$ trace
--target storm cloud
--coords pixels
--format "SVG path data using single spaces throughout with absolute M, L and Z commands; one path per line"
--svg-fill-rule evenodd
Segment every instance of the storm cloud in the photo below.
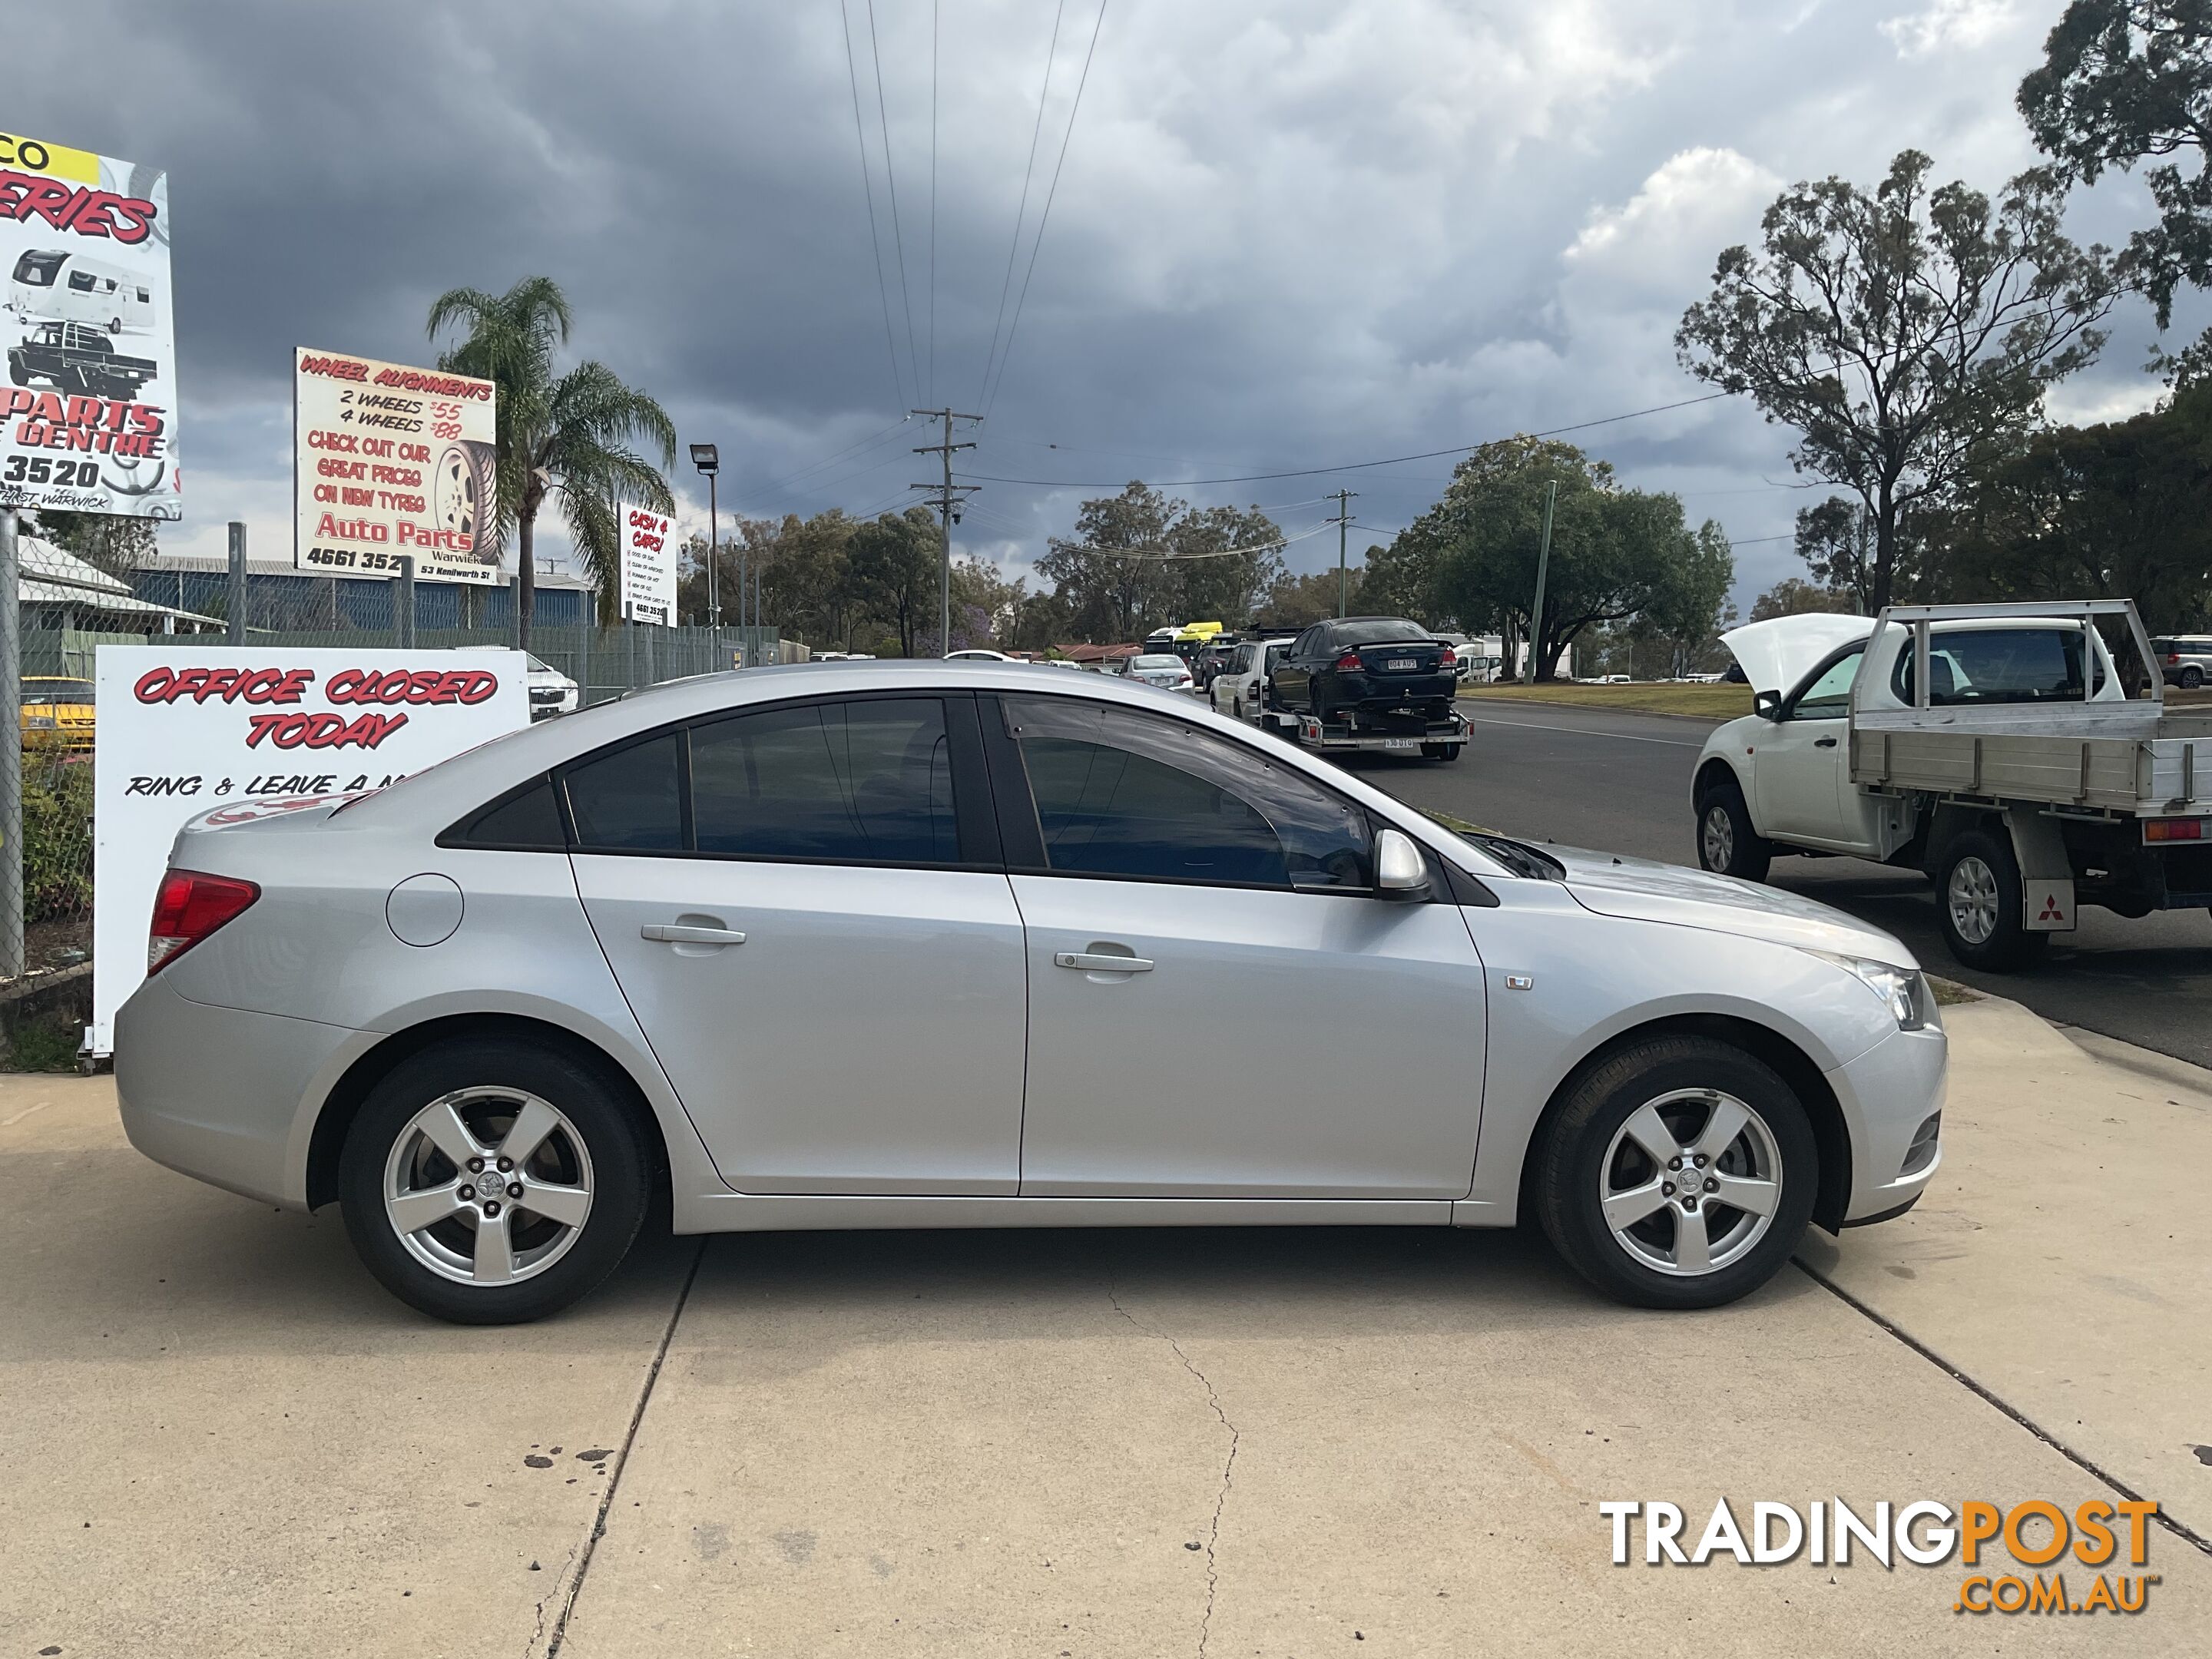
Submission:
M 1125 482 L 1280 472 L 1466 445 L 1698 398 L 1671 344 L 1680 313 L 1784 182 L 1835 172 L 1870 183 L 1905 144 L 1929 151 L 1939 174 L 1991 188 L 2034 159 L 2010 101 L 2059 0 L 1550 0 L 1540 5 L 1109 1 L 1085 80 L 1098 0 L 810 0 L 757 4 L 384 3 L 373 7 L 199 0 L 187 8 L 86 0 L 14 17 L 7 128 L 169 168 L 188 516 L 164 547 L 214 551 L 227 519 L 248 520 L 258 555 L 289 550 L 289 355 L 296 344 L 424 362 L 423 313 L 437 291 L 550 274 L 576 306 L 575 347 L 663 399 L 684 436 L 721 444 L 726 513 L 878 509 L 927 474 L 914 404 L 990 408 L 964 470 L 990 477 L 963 527 L 964 545 L 1018 571 L 1081 501 Z M 1674 489 L 1735 537 L 1744 593 L 1790 568 L 1789 434 L 1721 400 L 1577 434 L 1638 486 Z M 1194 499 L 1267 505 L 1293 533 L 1318 526 L 1338 485 L 1358 490 L 1356 547 L 1407 524 L 1442 488 L 1450 458 L 1347 472 L 1188 488 Z M 2060 415 L 2121 414 L 2149 402 L 2148 312 L 2124 309 L 2101 365 L 2061 392 Z M 1009 257 L 1033 133 L 1028 225 L 1043 207 L 1079 79 L 1083 98 L 1002 380 L 987 394 L 985 362 L 1028 268 L 1029 240 Z M 2148 216 L 2140 185 L 2122 177 L 2076 200 L 2076 234 L 2113 241 Z M 1334 559 L 1334 533 L 1291 548 L 1294 569 Z M 682 471 L 686 523 L 704 528 L 704 493 Z M 862 189 L 865 131 L 877 235 Z

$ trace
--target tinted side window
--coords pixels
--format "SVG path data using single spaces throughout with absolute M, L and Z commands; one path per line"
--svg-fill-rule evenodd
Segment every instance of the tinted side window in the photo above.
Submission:
M 1175 722 L 1119 709 L 1056 699 L 1008 702 L 1034 798 L 1048 867 L 1054 872 L 1316 890 L 1365 888 L 1372 866 L 1365 815 L 1301 776 L 1239 746 Z
M 672 732 L 587 760 L 566 770 L 564 779 L 578 846 L 583 849 L 678 851 L 684 849 L 678 753 L 679 733 Z
M 943 706 L 936 698 L 837 702 L 775 709 L 696 726 L 691 732 L 692 790 L 697 850 L 757 858 L 904 863 L 955 863 L 960 857 Z
M 568 842 L 550 777 L 539 779 L 526 789 L 477 813 L 440 840 L 441 845 L 523 850 L 564 851 Z

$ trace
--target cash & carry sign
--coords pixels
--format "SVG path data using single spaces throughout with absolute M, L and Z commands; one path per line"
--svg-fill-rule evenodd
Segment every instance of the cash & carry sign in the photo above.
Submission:
M 667 626 L 674 622 L 676 599 L 676 560 L 672 519 L 641 507 L 621 508 L 622 616 L 625 621 Z
M 174 520 L 183 514 L 175 443 L 175 357 L 171 297 L 166 173 L 15 133 L 0 134 L 0 344 L 7 356 L 8 379 L 0 387 L 0 504 Z
M 492 381 L 303 348 L 295 349 L 295 568 L 321 574 L 394 578 L 410 557 L 418 574 L 449 581 L 496 584 L 501 576 L 489 534 L 495 512 L 495 391 Z
M 95 785 L 94 1013 L 88 1045 L 94 1054 L 111 1051 L 113 1014 L 143 979 L 152 904 L 177 831 L 188 820 L 212 810 L 374 790 L 529 722 L 524 653 L 510 651 L 193 649 L 102 646 L 96 663 L 101 749 Z

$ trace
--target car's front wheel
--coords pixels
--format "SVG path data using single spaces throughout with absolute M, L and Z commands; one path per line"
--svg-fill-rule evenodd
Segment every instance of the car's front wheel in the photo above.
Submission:
M 1697 800 L 1698 846 L 1700 866 L 1705 870 L 1755 882 L 1765 881 L 1772 857 L 1772 846 L 1757 833 L 1741 789 L 1731 781 L 1708 788 Z
M 1534 1196 L 1544 1231 L 1565 1260 L 1605 1293 L 1632 1305 L 1663 1309 L 1705 1309 L 1734 1301 L 1763 1284 L 1790 1258 L 1808 1224 L 1819 1184 L 1818 1149 L 1804 1106 L 1781 1077 L 1754 1056 L 1715 1038 L 1658 1037 L 1626 1048 L 1583 1076 L 1553 1117 L 1538 1149 Z
M 2194 690 L 2200 688 L 2203 684 L 2204 676 L 2201 670 L 2192 665 L 2183 668 L 2179 678 L 2181 689 Z
M 526 1322 L 556 1312 L 596 1287 L 620 1262 L 640 1230 L 648 1200 L 648 1160 L 637 1121 L 597 1072 L 563 1052 L 502 1038 L 462 1038 L 434 1045 L 402 1062 L 372 1090 L 349 1128 L 340 1160 L 340 1203 L 349 1237 L 366 1266 L 395 1296 L 422 1311 L 458 1323 L 495 1324 Z

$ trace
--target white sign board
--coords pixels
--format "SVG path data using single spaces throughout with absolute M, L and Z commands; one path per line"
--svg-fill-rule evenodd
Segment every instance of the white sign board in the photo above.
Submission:
M 677 574 L 672 519 L 639 507 L 622 507 L 621 599 L 623 620 L 672 626 L 675 618 Z
M 96 667 L 100 749 L 95 785 L 94 1054 L 111 1053 L 114 1013 L 143 980 L 153 903 L 176 833 L 189 818 L 225 805 L 376 789 L 529 722 L 526 656 L 512 651 L 193 649 L 180 637 L 177 646 L 100 646 Z
M 166 173 L 12 133 L 0 133 L 0 338 L 9 372 L 0 391 L 0 504 L 172 520 L 182 518 L 181 486 L 175 449 L 176 395 Z
M 496 497 L 495 386 L 491 381 L 302 348 L 295 349 L 295 568 L 326 574 L 396 578 L 402 557 L 412 557 L 417 574 L 443 580 L 496 585 L 501 575 L 489 536 Z

